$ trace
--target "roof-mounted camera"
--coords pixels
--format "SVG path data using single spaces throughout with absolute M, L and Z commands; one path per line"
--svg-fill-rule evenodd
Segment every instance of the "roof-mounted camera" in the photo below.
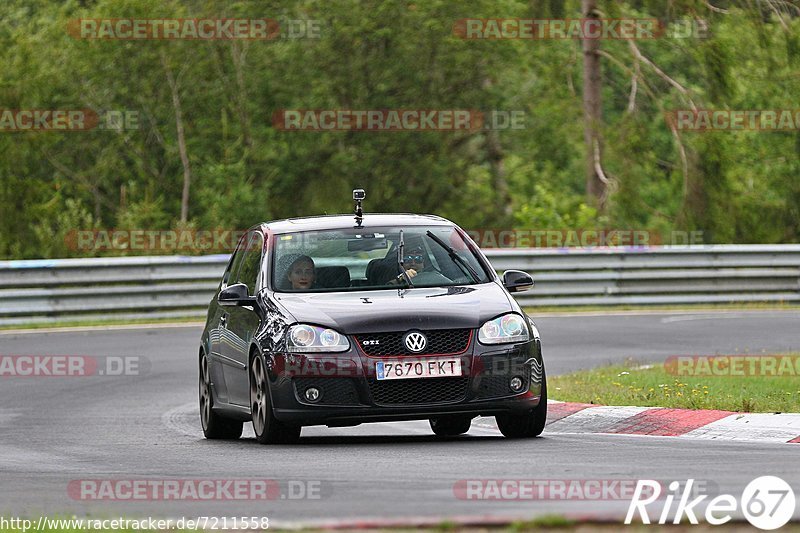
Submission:
M 357 226 L 361 226 L 363 218 L 363 212 L 362 201 L 366 198 L 366 194 L 364 189 L 353 189 L 353 199 L 355 202 L 355 219 Z

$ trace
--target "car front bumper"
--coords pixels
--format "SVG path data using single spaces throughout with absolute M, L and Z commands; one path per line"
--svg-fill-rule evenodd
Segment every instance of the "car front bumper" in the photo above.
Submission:
M 543 365 L 539 340 L 524 343 L 500 346 L 484 346 L 473 341 L 466 353 L 456 355 L 462 360 L 462 377 L 415 378 L 377 381 L 374 370 L 376 361 L 390 358 L 367 357 L 358 347 L 341 354 L 273 354 L 271 360 L 270 389 L 274 412 L 277 419 L 287 423 L 302 425 L 346 426 L 369 422 L 426 419 L 445 415 L 490 416 L 506 413 L 528 411 L 539 405 L 543 378 Z M 305 399 L 304 392 L 310 386 L 321 391 L 319 400 L 313 402 Z M 522 390 L 512 391 L 509 382 L 515 376 L 523 379 Z M 427 356 L 417 356 L 424 361 Z

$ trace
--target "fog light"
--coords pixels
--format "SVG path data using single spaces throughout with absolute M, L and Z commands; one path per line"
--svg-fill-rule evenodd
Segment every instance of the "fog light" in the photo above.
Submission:
M 511 379 L 509 384 L 512 391 L 517 392 L 521 391 L 524 385 L 524 380 L 520 377 L 516 376 Z
M 321 394 L 320 390 L 315 387 L 310 387 L 305 390 L 305 397 L 308 401 L 312 402 L 316 402 L 320 398 Z

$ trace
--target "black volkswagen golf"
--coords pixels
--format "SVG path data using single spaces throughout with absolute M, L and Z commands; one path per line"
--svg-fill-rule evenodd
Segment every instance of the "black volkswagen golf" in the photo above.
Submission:
M 474 416 L 495 416 L 500 430 L 507 437 L 535 437 L 544 430 L 547 408 L 546 380 L 538 330 L 509 293 L 530 289 L 534 281 L 523 271 L 507 271 L 499 278 L 477 246 L 461 228 L 441 217 L 403 214 L 362 214 L 344 215 L 290 219 L 266 223 L 251 228 L 239 242 L 210 305 L 199 352 L 201 423 L 208 439 L 239 439 L 245 421 L 251 421 L 259 443 L 286 443 L 298 440 L 303 425 L 349 426 L 367 422 L 428 419 L 435 435 L 453 436 L 468 432 Z

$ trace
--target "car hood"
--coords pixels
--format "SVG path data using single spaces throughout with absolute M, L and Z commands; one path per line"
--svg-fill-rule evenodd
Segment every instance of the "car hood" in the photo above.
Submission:
M 385 331 L 401 331 L 409 329 L 443 329 L 478 328 L 486 321 L 513 309 L 505 290 L 495 282 L 480 285 L 451 287 L 417 288 L 402 290 L 377 290 L 348 292 L 295 294 L 275 293 L 274 298 L 296 321 L 334 328 L 344 334 L 374 333 Z

